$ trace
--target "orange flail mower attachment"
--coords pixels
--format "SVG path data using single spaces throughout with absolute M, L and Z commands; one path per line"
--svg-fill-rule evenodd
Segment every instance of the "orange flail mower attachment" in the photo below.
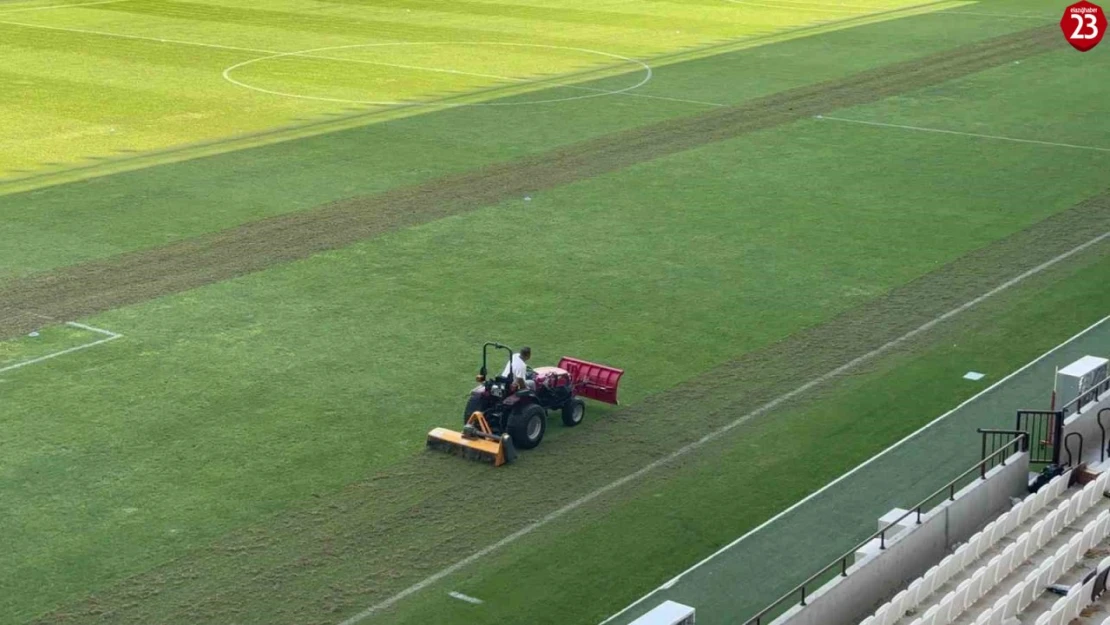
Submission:
M 476 410 L 468 419 L 461 433 L 445 428 L 435 428 L 430 431 L 427 438 L 427 447 L 462 455 L 466 457 L 492 463 L 496 467 L 513 461 L 516 457 L 516 451 L 508 434 L 498 436 L 494 434 L 482 412 Z

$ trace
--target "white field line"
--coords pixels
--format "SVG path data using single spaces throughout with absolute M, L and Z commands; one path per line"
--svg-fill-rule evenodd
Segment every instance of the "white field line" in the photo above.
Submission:
M 452 591 L 447 594 L 452 597 L 475 605 L 479 605 L 483 603 L 483 601 L 479 599 L 472 597 L 456 591 Z
M 953 9 L 948 9 L 937 11 L 933 14 L 944 15 L 966 15 L 987 17 L 999 19 L 1030 19 L 1043 21 L 1047 20 L 1052 21 L 1058 18 L 1046 15 L 1045 16 L 1018 14 L 992 13 L 985 12 L 963 11 L 958 7 Z
M 1018 143 L 1073 149 L 1103 152 L 1110 152 L 1110 148 L 1044 141 L 958 131 L 869 121 L 818 115 L 816 119 L 871 126 L 906 130 L 922 132 L 952 135 Z
M 94 30 L 32 24 L 4 20 L 0 20 L 0 24 L 106 37 L 155 42 L 164 44 L 200 47 L 241 52 L 247 52 L 278 57 L 294 57 L 378 66 L 405 70 L 468 76 L 529 84 L 546 82 L 554 85 L 574 88 L 602 93 L 618 94 L 607 90 L 560 83 L 552 79 L 533 79 L 510 77 L 442 68 L 392 63 L 362 59 L 343 58 L 303 52 L 283 52 L 272 50 L 182 40 L 115 33 Z M 659 96 L 642 96 L 660 99 L 672 99 Z M 638 61 L 633 61 L 642 64 L 650 74 L 650 67 Z M 692 103 L 711 104 L 694 101 L 687 101 Z
M 36 358 L 0 368 L 0 373 L 14 370 L 31 365 L 106 343 L 123 337 L 124 335 L 99 328 L 73 322 L 68 322 L 67 325 L 100 334 L 105 336 L 105 338 L 52 353 Z
M 994 390 L 1015 376 L 1035 365 L 1062 347 L 1070 344 L 1097 327 L 1110 320 L 1108 315 L 1090 325 L 1073 336 L 1027 363 L 997 382 L 992 384 L 944 414 L 924 425 L 918 430 L 866 460 L 851 470 L 825 485 L 766 521 L 747 533 L 721 548 L 701 561 L 675 576 L 666 583 L 633 602 L 619 612 L 605 619 L 600 625 L 604 625 L 638 605 L 654 594 L 672 587 L 687 574 L 734 547 L 759 531 L 802 506 L 817 496 L 850 477 L 863 468 L 928 430 L 980 397 Z M 1105 238 L 1103 234 L 1099 239 Z
M 921 334 L 957 315 L 1066 259 L 1110 237 L 1110 232 L 1105 232 L 1007 281 L 983 294 L 897 338 L 826 373 L 789 392 L 784 394 L 726 425 L 627 475 L 605 485 L 527 525 L 415 584 L 343 621 L 340 625 L 353 625 L 450 575 L 476 561 L 512 543 L 593 500 L 693 451 L 720 437 L 744 423 L 777 407 L 787 401 L 803 394 L 833 378 L 847 372 Z M 677 581 L 684 573 L 668 583 Z M 687 571 L 704 563 L 707 559 Z
M 0 15 L 19 12 L 59 9 L 74 8 L 118 3 L 130 1 L 132 0 L 99 0 L 91 2 L 55 5 L 16 8 L 0 11 Z

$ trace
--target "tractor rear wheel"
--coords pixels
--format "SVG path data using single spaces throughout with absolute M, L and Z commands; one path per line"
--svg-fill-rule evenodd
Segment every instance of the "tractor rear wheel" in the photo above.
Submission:
M 508 430 L 515 447 L 523 449 L 531 449 L 539 445 L 546 431 L 546 412 L 543 407 L 536 404 L 531 404 L 513 413 L 509 419 Z
M 585 403 L 581 398 L 573 397 L 562 407 L 562 420 L 564 425 L 568 427 L 573 427 L 579 425 L 585 417 Z

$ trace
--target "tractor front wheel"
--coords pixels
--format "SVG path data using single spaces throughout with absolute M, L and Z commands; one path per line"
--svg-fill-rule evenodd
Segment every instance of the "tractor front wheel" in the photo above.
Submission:
M 581 399 L 573 396 L 563 407 L 561 413 L 563 424 L 568 427 L 573 427 L 579 425 L 585 417 L 585 402 Z
M 521 410 L 515 412 L 510 416 L 508 430 L 515 447 L 522 449 L 531 449 L 539 445 L 546 431 L 546 412 L 543 407 L 536 404 L 530 404 Z
M 463 419 L 463 425 L 465 426 L 473 413 L 482 409 L 482 398 L 476 394 L 471 394 L 471 395 L 464 410 Z

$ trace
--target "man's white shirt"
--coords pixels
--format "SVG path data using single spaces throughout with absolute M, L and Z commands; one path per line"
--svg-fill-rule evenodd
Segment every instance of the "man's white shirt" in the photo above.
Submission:
M 521 358 L 519 354 L 514 353 L 510 362 L 507 363 L 502 373 L 502 377 L 509 377 L 511 368 L 512 380 L 517 378 L 526 379 L 526 364 Z

